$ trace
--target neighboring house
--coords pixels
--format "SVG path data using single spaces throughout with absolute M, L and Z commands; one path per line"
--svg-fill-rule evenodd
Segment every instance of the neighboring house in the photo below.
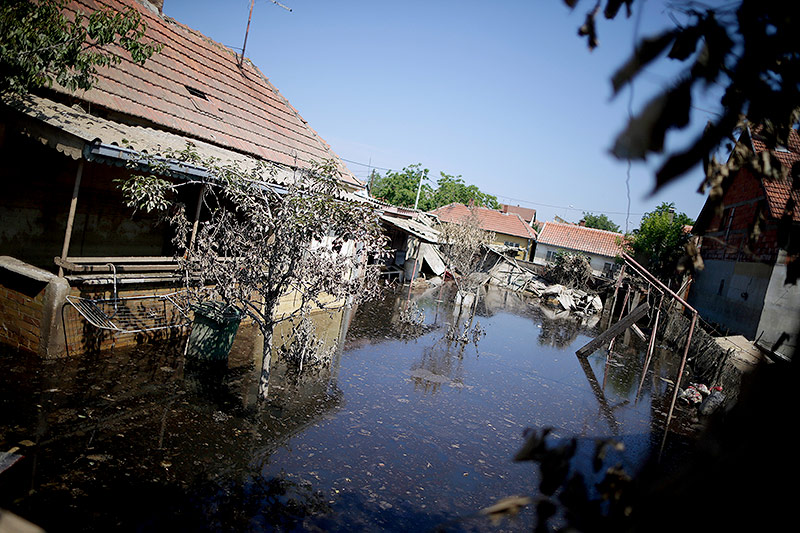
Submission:
M 787 286 L 787 264 L 798 259 L 795 254 L 788 254 L 781 244 L 781 235 L 798 234 L 800 223 L 800 192 L 792 186 L 789 170 L 800 161 L 800 137 L 794 129 L 789 136 L 789 146 L 776 148 L 772 153 L 782 164 L 785 171 L 783 179 L 770 179 L 759 176 L 751 169 L 743 168 L 734 174 L 724 186 L 721 210 L 707 200 L 692 231 L 701 237 L 700 251 L 704 262 L 704 269 L 696 274 L 689 301 L 707 321 L 716 323 L 759 343 L 763 347 L 790 356 L 796 349 L 800 324 L 800 286 L 796 283 Z M 768 147 L 757 133 L 745 131 L 737 141 L 756 154 L 764 153 Z
M 500 211 L 504 213 L 509 213 L 518 214 L 526 222 L 533 227 L 537 226 L 536 225 L 536 210 L 531 208 L 526 208 L 518 206 L 514 206 L 506 204 L 501 204 L 500 203 L 501 207 Z
M 505 213 L 483 207 L 471 207 L 458 203 L 454 203 L 429 211 L 441 222 L 460 223 L 469 219 L 474 214 L 477 218 L 480 228 L 495 234 L 494 243 L 518 249 L 516 257 L 522 260 L 529 260 L 535 250 L 537 237 L 535 230 L 519 215 L 515 213 Z
M 422 274 L 436 276 L 442 275 L 445 270 L 445 266 L 436 246 L 439 239 L 439 233 L 435 228 L 435 219 L 426 213 L 417 210 L 389 205 L 377 200 L 372 201 L 381 212 L 381 220 L 384 230 L 384 234 L 388 240 L 388 255 L 385 259 L 384 266 L 384 275 L 390 278 L 396 277 L 402 282 L 415 278 Z
M 622 250 L 621 245 L 624 238 L 624 234 L 582 226 L 557 222 L 545 222 L 539 234 L 534 263 L 544 265 L 552 261 L 558 252 L 580 253 L 589 257 L 593 274 L 612 277 L 617 268 L 617 258 Z
M 164 44 L 163 50 L 141 66 L 131 62 L 123 52 L 121 64 L 99 69 L 99 78 L 92 90 L 73 93 L 57 87 L 22 98 L 0 100 L 0 211 L 3 223 L 0 239 L 0 341 L 49 357 L 84 350 L 136 342 L 143 334 L 104 334 L 89 340 L 94 331 L 65 302 L 66 296 L 104 297 L 167 293 L 176 287 L 170 229 L 155 217 L 125 207 L 116 180 L 131 176 L 126 165 L 140 153 L 163 154 L 165 149 L 181 150 L 192 142 L 198 154 L 247 167 L 258 161 L 275 164 L 277 182 L 293 179 L 295 170 L 309 168 L 313 161 L 336 160 L 347 195 L 366 197 L 365 188 L 256 66 L 246 59 L 241 62 L 235 52 L 162 14 L 158 1 L 74 0 L 67 9 L 88 12 L 102 7 L 120 11 L 127 7 L 138 9 L 147 25 L 147 38 Z M 187 185 L 180 194 L 188 208 L 202 217 L 199 185 Z M 176 174 L 202 176 L 203 168 L 181 167 Z

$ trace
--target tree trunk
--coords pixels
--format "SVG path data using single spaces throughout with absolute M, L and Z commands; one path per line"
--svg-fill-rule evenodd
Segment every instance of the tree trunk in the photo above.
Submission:
M 271 323 L 260 328 L 263 340 L 262 366 L 260 374 L 259 385 L 259 398 L 262 400 L 266 400 L 268 396 L 269 388 L 270 367 L 272 348 L 272 342 L 274 325 Z
M 478 301 L 480 294 L 480 287 L 478 287 L 475 292 L 472 303 L 470 311 L 470 315 L 469 324 L 467 330 L 471 329 L 473 324 L 475 315 L 477 310 Z

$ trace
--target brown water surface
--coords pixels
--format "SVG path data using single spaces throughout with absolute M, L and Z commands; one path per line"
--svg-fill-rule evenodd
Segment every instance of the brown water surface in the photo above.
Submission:
M 512 462 L 526 427 L 553 427 L 555 439 L 577 437 L 580 445 L 573 467 L 591 477 L 590 457 L 595 438 L 613 437 L 625 443 L 626 451 L 608 459 L 635 471 L 661 440 L 668 383 L 674 376 L 674 357 L 658 356 L 637 400 L 643 356 L 641 347 L 623 346 L 607 361 L 602 350 L 582 361 L 574 353 L 596 334 L 595 323 L 556 313 L 514 294 L 491 288 L 479 306 L 476 320 L 485 334 L 476 344 L 449 343 L 444 335 L 455 318 L 448 290 L 411 296 L 426 315 L 424 327 L 404 326 L 399 319 L 407 295 L 405 291 L 345 314 L 316 316 L 317 330 L 331 342 L 345 334 L 329 366 L 296 374 L 274 360 L 269 401 L 259 404 L 255 393 L 257 344 L 253 329 L 242 329 L 227 370 L 209 375 L 184 369 L 182 346 L 148 346 L 49 362 L 6 350 L 0 356 L 0 451 L 18 447 L 25 458 L 0 477 L 0 505 L 52 531 L 71 530 L 326 530 L 428 530 L 438 526 L 454 530 L 531 530 L 533 519 L 531 509 L 497 527 L 473 514 L 504 496 L 536 493 L 538 475 L 533 464 Z

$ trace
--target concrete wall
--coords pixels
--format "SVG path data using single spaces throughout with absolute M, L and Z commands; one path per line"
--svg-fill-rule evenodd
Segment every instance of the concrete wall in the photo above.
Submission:
M 772 273 L 772 266 L 762 263 L 725 261 L 712 259 L 705 262 L 705 268 L 696 274 L 695 280 L 689 296 L 689 303 L 698 310 L 702 318 L 710 322 L 719 324 L 752 340 L 756 338 L 765 297 Z
M 592 270 L 594 275 L 601 276 L 607 264 L 615 265 L 615 259 L 611 257 L 603 256 L 584 252 L 580 252 L 542 243 L 537 243 L 533 261 L 534 263 L 540 265 L 547 265 L 546 257 L 548 252 L 555 252 L 580 253 L 589 257 Z
M 781 250 L 769 281 L 764 300 L 764 306 L 758 326 L 759 344 L 771 349 L 780 339 L 781 343 L 776 349 L 777 352 L 790 356 L 796 351 L 800 329 L 800 282 L 793 285 L 786 285 L 786 252 Z

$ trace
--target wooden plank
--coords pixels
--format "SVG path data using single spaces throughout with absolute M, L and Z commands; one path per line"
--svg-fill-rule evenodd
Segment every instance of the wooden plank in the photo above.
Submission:
M 136 262 L 132 264 L 127 264 L 123 261 L 128 258 L 118 258 L 114 261 L 107 261 L 103 262 L 94 260 L 90 261 L 81 261 L 74 258 L 63 259 L 55 256 L 54 260 L 55 264 L 64 270 L 72 272 L 93 273 L 134 272 L 174 272 L 179 268 L 175 260 L 169 259 L 169 264 L 159 263 L 153 263 L 152 258 L 150 263 Z M 112 268 L 108 263 L 115 264 Z
M 66 260 L 75 263 L 100 263 L 104 264 L 109 263 L 154 263 L 173 262 L 175 261 L 174 257 L 162 256 L 133 256 L 99 257 L 85 257 L 71 256 L 66 258 Z
M 647 337 L 641 329 L 634 323 L 630 327 L 633 332 L 644 342 L 648 341 Z
M 592 353 L 601 346 L 618 335 L 633 324 L 647 313 L 649 309 L 649 304 L 645 301 L 627 315 L 611 326 L 607 330 L 578 350 L 576 354 L 582 357 Z

